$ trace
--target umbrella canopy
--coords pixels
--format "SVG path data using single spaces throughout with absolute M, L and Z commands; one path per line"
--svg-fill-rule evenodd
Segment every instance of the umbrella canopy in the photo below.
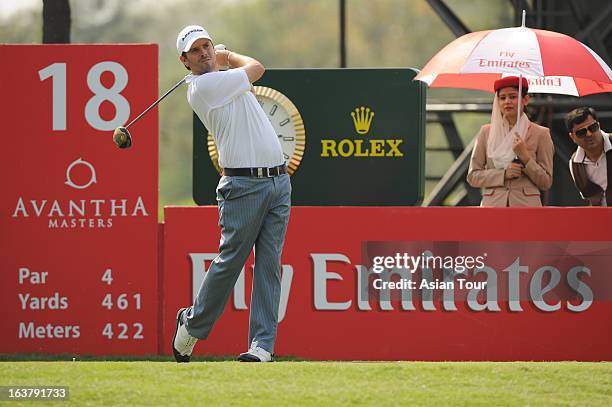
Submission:
M 598 55 L 587 46 L 571 37 L 560 33 L 529 28 L 522 26 L 518 27 L 469 33 L 451 42 L 431 59 L 415 79 L 425 82 L 431 87 L 443 87 L 477 89 L 493 92 L 493 82 L 504 76 L 523 76 L 528 78 L 530 93 L 554 93 L 581 96 L 595 93 L 612 92 L 612 70 Z

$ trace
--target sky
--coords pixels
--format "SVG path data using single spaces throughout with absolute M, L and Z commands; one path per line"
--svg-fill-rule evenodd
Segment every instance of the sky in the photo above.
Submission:
M 16 12 L 22 10 L 36 8 L 42 11 L 42 4 L 43 0 L 0 0 L 0 18 L 7 18 Z M 87 9 L 88 3 L 90 3 L 97 7 L 98 2 L 94 0 L 79 0 L 80 4 L 72 0 L 70 2 L 72 11 L 78 5 Z M 172 0 L 132 0 L 130 5 L 138 5 L 142 3 L 150 3 L 154 2 L 157 3 L 165 1 L 174 1 Z M 120 0 L 114 0 L 113 2 L 122 1 Z
M 2 0 L 0 3 L 0 17 L 8 17 L 15 12 L 24 9 L 38 7 L 42 7 L 42 0 Z

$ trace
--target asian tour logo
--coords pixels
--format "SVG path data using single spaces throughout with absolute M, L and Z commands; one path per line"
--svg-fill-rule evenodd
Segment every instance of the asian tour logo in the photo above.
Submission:
M 354 128 L 357 135 L 354 139 L 348 138 L 344 138 L 339 140 L 333 139 L 321 139 L 321 157 L 335 158 L 346 157 L 354 157 L 358 158 L 365 157 L 403 157 L 404 153 L 400 147 L 403 141 L 402 139 L 383 139 L 371 138 L 367 140 L 361 139 L 356 137 L 366 135 L 370 132 L 375 114 L 371 107 L 359 106 L 350 112 Z
M 149 216 L 140 194 L 134 201 L 126 198 L 112 199 L 100 198 L 78 199 L 69 198 L 49 199 L 29 199 L 22 196 L 18 198 L 12 216 L 14 218 L 26 218 L 45 219 L 49 229 L 59 229 L 112 228 L 114 219 L 128 217 Z M 79 157 L 67 166 L 64 184 L 78 191 L 83 191 L 98 183 L 96 171 L 93 164 Z

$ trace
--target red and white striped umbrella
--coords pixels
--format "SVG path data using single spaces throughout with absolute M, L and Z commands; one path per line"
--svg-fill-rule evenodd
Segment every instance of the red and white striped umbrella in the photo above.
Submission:
M 597 93 L 612 92 L 612 70 L 598 55 L 587 46 L 575 39 L 560 33 L 529 28 L 522 26 L 518 27 L 469 33 L 451 42 L 431 59 L 415 79 L 425 82 L 431 87 L 442 87 L 476 89 L 493 92 L 493 82 L 504 76 L 524 76 L 529 80 L 529 93 L 553 93 L 580 96 Z

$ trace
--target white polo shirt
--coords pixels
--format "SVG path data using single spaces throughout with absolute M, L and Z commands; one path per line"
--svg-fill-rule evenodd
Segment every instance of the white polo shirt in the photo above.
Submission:
M 231 69 L 226 71 L 211 72 L 200 75 L 188 75 L 186 81 L 188 85 L 187 98 L 190 105 L 201 121 L 213 135 L 219 154 L 219 163 L 222 168 L 236 168 L 273 167 L 283 164 L 284 160 L 281 146 L 276 133 L 253 93 L 245 69 Z
M 573 162 L 585 164 L 586 173 L 590 181 L 600 186 L 604 192 L 601 203 L 602 206 L 607 206 L 607 202 L 605 192 L 607 189 L 608 184 L 607 173 L 607 162 L 606 153 L 612 149 L 612 143 L 610 142 L 609 135 L 602 131 L 603 143 L 603 152 L 595 162 L 589 159 L 585 151 L 582 147 L 578 146 L 574 157 Z M 570 161 L 570 171 L 572 171 L 572 165 Z

